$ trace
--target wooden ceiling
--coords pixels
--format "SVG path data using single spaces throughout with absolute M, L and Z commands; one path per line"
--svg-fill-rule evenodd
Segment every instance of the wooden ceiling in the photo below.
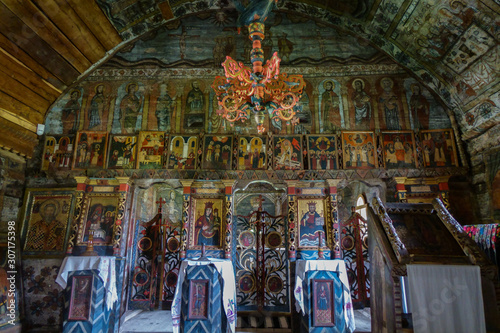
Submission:
M 31 158 L 34 145 L 37 144 L 36 125 L 44 122 L 45 113 L 53 102 L 59 97 L 61 93 L 94 64 L 105 58 L 106 54 L 123 41 L 121 37 L 99 7 L 94 1 L 66 0 L 0 0 L 0 145 Z

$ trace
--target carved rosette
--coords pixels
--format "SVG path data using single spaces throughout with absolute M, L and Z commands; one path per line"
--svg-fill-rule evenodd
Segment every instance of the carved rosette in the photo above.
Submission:
M 288 246 L 289 258 L 292 261 L 296 259 L 295 233 L 296 225 L 297 208 L 297 204 L 295 199 L 295 195 L 288 194 L 288 224 L 289 242 Z
M 374 197 L 372 203 L 372 207 L 380 219 L 385 232 L 387 236 L 397 258 L 400 263 L 405 263 L 409 262 L 410 257 L 408 252 L 406 248 L 398 236 L 390 218 L 382 202 L 378 197 Z

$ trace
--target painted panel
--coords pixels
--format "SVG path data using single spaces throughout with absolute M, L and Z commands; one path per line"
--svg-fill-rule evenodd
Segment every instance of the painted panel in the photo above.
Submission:
M 421 131 L 420 137 L 424 158 L 424 167 L 445 167 L 458 166 L 457 153 L 456 155 L 455 142 L 452 129 L 446 130 L 437 130 Z
M 231 169 L 231 165 L 233 152 L 232 150 L 233 138 L 232 136 L 218 136 L 206 135 L 204 138 L 203 153 L 203 157 L 202 168 L 207 169 L 221 169 L 226 170 Z
M 404 132 L 396 131 L 398 132 L 382 132 L 382 141 L 384 156 L 385 168 L 389 169 L 400 168 L 416 168 L 417 164 L 416 159 L 416 153 L 413 135 L 413 132 L 408 131 Z
M 72 164 L 74 151 L 73 152 L 75 136 L 73 135 L 69 135 L 67 136 L 45 136 L 44 150 L 42 157 L 42 163 L 41 170 L 44 171 L 69 170 Z
M 344 169 L 368 169 L 377 167 L 377 162 L 375 156 L 375 136 L 373 132 L 342 132 L 342 144 L 344 155 Z
M 301 136 L 273 136 L 274 150 L 274 170 L 295 170 L 303 168 L 302 155 L 302 140 Z
M 267 168 L 267 137 L 249 136 L 240 136 L 238 144 L 238 169 L 243 170 L 263 170 Z
M 111 135 L 109 140 L 109 144 L 107 162 L 107 169 L 131 169 L 135 168 L 136 164 L 137 148 L 137 136 L 119 135 Z
M 81 131 L 77 133 L 75 154 L 73 162 L 73 169 L 82 169 L 93 168 L 100 169 L 104 167 L 106 152 L 107 140 L 108 136 L 107 132 L 101 132 Z
M 198 136 L 182 136 L 178 135 L 176 136 L 172 135 L 170 139 L 170 143 L 168 155 L 168 159 L 165 166 L 169 169 L 195 169 L 197 160 L 198 150 Z
M 141 131 L 139 134 L 138 142 L 138 146 L 137 169 L 161 169 L 167 152 L 165 148 L 165 133 L 156 131 Z
M 307 147 L 308 155 L 309 169 L 314 170 L 334 170 L 338 169 L 338 158 L 337 143 L 336 136 L 320 136 L 308 135 L 307 138 Z

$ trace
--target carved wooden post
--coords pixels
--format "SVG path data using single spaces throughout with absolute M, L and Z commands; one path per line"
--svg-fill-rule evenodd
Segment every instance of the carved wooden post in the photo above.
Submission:
M 225 187 L 225 214 L 226 218 L 225 231 L 225 242 L 224 246 L 225 254 L 225 258 L 228 259 L 232 258 L 232 226 L 233 226 L 232 221 L 232 198 L 233 186 L 235 182 L 234 180 L 223 180 Z
M 117 217 L 114 224 L 113 229 L 113 255 L 117 256 L 120 255 L 120 251 L 122 235 L 122 223 L 125 217 L 125 206 L 127 198 L 128 193 L 130 188 L 130 183 L 129 185 L 130 177 L 115 177 L 119 183 L 119 198 L 117 212 Z
M 193 180 L 180 180 L 183 187 L 183 201 L 182 218 L 181 235 L 180 256 L 181 261 L 186 258 L 187 240 L 188 229 L 189 225 L 189 211 L 191 200 L 191 187 Z
M 75 192 L 76 199 L 71 232 L 68 242 L 66 253 L 67 255 L 71 255 L 76 242 L 76 237 L 78 233 L 79 223 L 81 218 L 82 212 L 83 199 L 86 188 L 89 181 L 88 177 L 77 176 L 75 178 L 77 185 Z
M 327 180 L 329 195 L 328 202 L 329 200 L 329 207 L 331 222 L 331 232 L 330 237 L 331 241 L 330 244 L 332 253 L 330 257 L 331 258 L 339 259 L 342 258 L 342 254 L 340 246 L 340 224 L 338 220 L 337 199 L 337 187 L 340 180 Z
M 288 229 L 289 237 L 288 252 L 288 256 L 290 261 L 296 261 L 296 250 L 295 241 L 296 231 L 297 217 L 296 194 L 296 181 L 287 181 L 288 195 Z

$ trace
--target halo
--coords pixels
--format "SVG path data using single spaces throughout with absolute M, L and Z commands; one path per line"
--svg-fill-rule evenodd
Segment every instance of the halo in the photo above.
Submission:
M 391 83 L 390 86 L 392 89 L 394 85 L 394 83 L 392 79 L 388 77 L 385 77 L 380 80 L 380 84 L 382 87 L 382 82 L 387 81 L 389 81 Z
M 94 88 L 94 92 L 97 93 L 98 87 L 102 86 L 104 87 L 103 91 L 104 91 L 106 87 L 104 83 L 101 83 L 97 84 Z
M 363 80 L 358 78 L 359 79 L 355 79 L 352 83 L 352 87 L 355 89 L 356 89 L 355 84 L 358 81 L 362 82 L 361 83 L 362 89 L 366 88 L 365 87 L 365 84 Z
M 126 86 L 125 90 L 128 94 L 129 88 L 131 85 L 135 85 L 135 89 L 134 91 L 135 93 L 138 89 L 138 85 L 137 82 L 133 81 L 129 83 Z
M 69 95 L 71 96 L 74 92 L 77 92 L 78 94 L 78 99 L 81 95 L 81 91 L 76 89 L 75 89 L 71 91 Z
M 54 215 L 57 216 L 59 212 L 60 206 L 59 202 L 58 202 L 54 199 L 48 199 L 41 204 L 39 211 L 40 216 L 44 219 L 45 219 L 44 212 L 47 205 L 51 204 L 55 206 L 55 210 Z
M 422 90 L 419 84 L 418 83 L 414 83 L 410 85 L 410 89 L 413 93 L 414 91 L 414 90 L 417 86 L 419 89 L 421 93 L 422 91 Z
M 324 82 L 323 85 L 323 87 L 326 91 L 326 85 L 327 83 L 331 83 L 332 85 L 332 90 L 334 90 L 336 85 L 335 84 L 332 80 L 328 80 Z

